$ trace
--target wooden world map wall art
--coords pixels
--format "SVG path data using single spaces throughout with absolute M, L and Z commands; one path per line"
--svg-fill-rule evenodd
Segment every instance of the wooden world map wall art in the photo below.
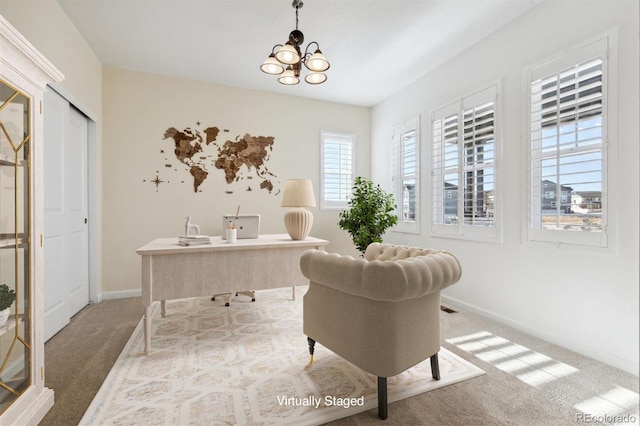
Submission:
M 274 137 L 270 136 L 253 136 L 247 133 L 243 136 L 236 136 L 235 140 L 227 140 L 223 143 L 219 142 L 220 129 L 216 127 L 208 127 L 203 130 L 199 130 L 201 123 L 197 121 L 196 128 L 187 127 L 182 130 L 171 127 L 165 131 L 163 140 L 169 139 L 173 141 L 173 151 L 176 160 L 186 167 L 185 171 L 191 175 L 191 181 L 194 192 L 203 192 L 200 188 L 202 184 L 209 176 L 208 166 L 224 171 L 224 179 L 228 185 L 238 182 L 248 180 L 246 191 L 252 191 L 255 184 L 253 173 L 257 176 L 259 189 L 267 190 L 269 194 L 278 195 L 281 189 L 274 190 L 272 179 L 278 177 L 269 171 L 266 165 L 273 149 Z M 155 178 L 143 181 L 154 184 L 157 192 L 160 184 L 172 182 L 160 177 L 161 173 L 158 169 Z M 165 163 L 165 167 L 173 172 L 181 172 L 171 163 Z M 234 190 L 226 190 L 225 193 L 232 194 Z M 160 154 L 165 155 L 165 149 L 161 149 Z M 230 130 L 224 129 L 221 133 L 228 133 Z M 169 161 L 168 157 L 164 157 L 165 162 Z

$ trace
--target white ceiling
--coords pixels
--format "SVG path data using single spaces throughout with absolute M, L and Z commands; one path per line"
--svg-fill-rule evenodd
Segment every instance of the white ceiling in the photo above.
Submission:
M 292 87 L 280 85 L 275 77 L 263 73 L 258 69 L 275 44 L 283 44 L 295 26 L 295 11 L 290 0 L 57 0 L 101 61 L 108 66 L 190 78 L 219 84 L 363 106 L 372 106 L 399 90 L 536 5 L 543 0 L 304 0 L 304 5 L 299 11 L 299 29 L 305 34 L 305 44 L 316 40 L 331 64 L 326 83 L 314 87 L 303 82 Z

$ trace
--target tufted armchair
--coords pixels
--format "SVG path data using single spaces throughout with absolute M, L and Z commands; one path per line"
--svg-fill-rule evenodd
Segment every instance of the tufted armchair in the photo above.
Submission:
M 365 371 L 378 377 L 378 414 L 383 419 L 387 419 L 387 378 L 396 375 L 430 357 L 433 378 L 439 381 L 438 354 L 440 347 L 440 291 L 458 281 L 461 276 L 461 267 L 456 257 L 445 251 L 375 243 L 368 246 L 363 259 L 315 250 L 306 251 L 300 260 L 301 271 L 311 282 L 303 300 L 303 329 L 308 338 L 311 362 L 316 341 Z

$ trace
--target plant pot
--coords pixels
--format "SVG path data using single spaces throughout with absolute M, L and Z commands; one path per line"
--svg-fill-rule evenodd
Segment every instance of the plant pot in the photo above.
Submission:
M 9 317 L 10 312 L 10 308 L 7 308 L 1 311 L 0 312 L 0 326 L 4 325 L 7 321 Z

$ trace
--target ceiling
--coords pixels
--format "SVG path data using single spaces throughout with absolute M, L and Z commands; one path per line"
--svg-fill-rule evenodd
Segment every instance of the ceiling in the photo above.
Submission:
M 290 0 L 57 0 L 61 6 L 103 64 L 112 67 L 183 77 L 230 86 L 363 106 L 373 106 L 530 9 L 543 0 L 304 0 L 304 5 L 299 11 L 299 29 L 305 34 L 305 44 L 316 41 L 331 64 L 326 83 L 315 86 L 302 82 L 296 86 L 282 86 L 275 77 L 263 73 L 258 69 L 275 44 L 283 44 L 295 26 L 295 11 Z

